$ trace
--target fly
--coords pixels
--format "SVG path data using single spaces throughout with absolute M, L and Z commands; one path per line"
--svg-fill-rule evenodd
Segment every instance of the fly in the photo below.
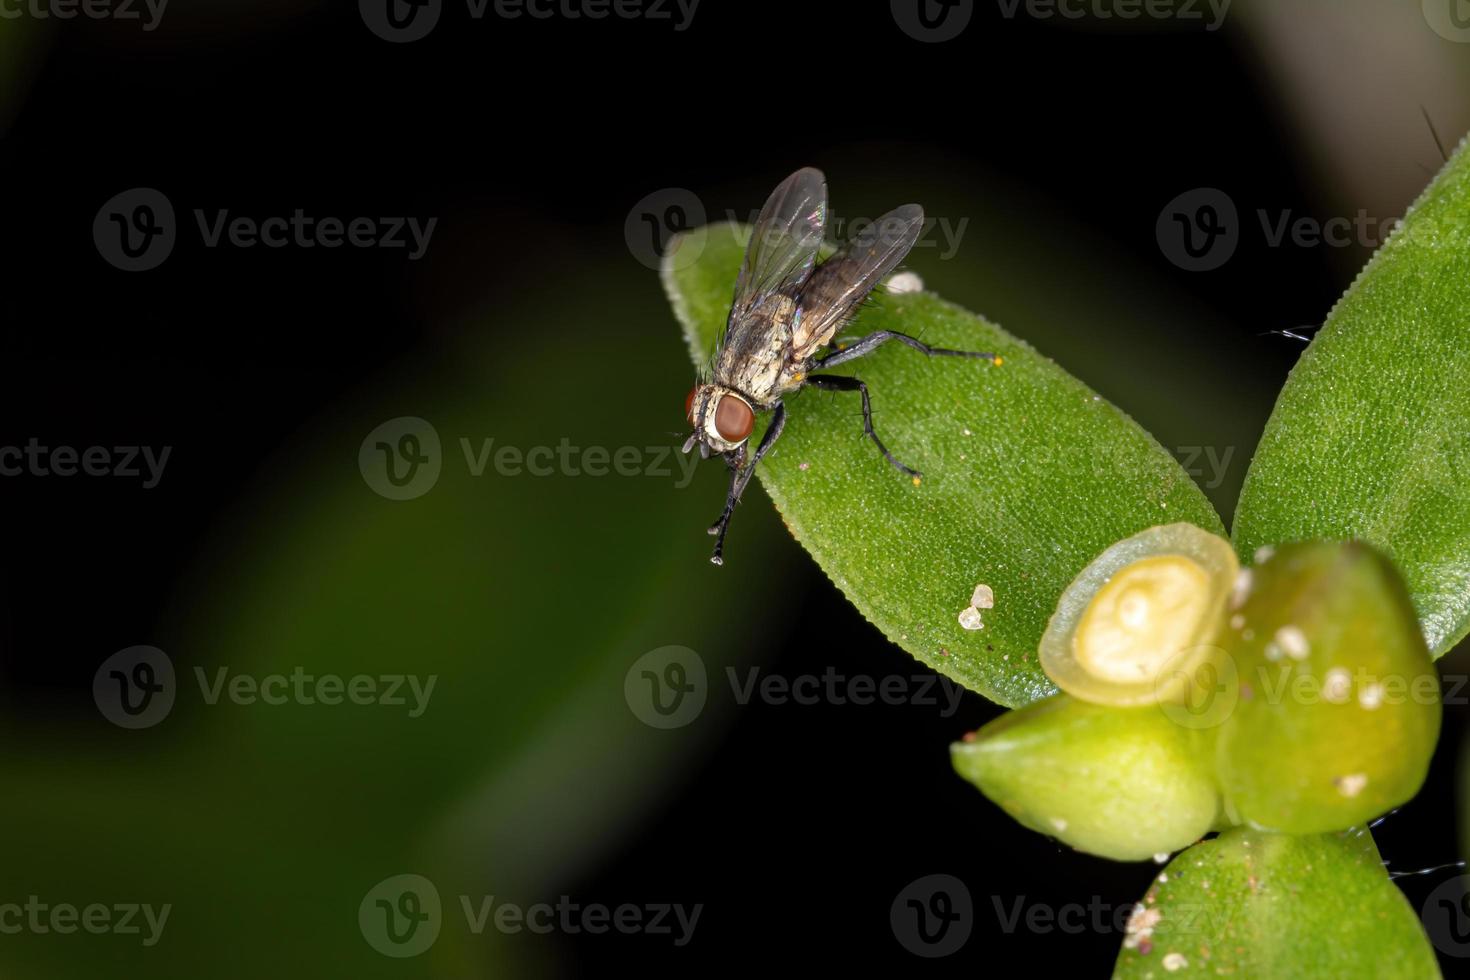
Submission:
M 892 339 L 930 356 L 952 356 L 997 361 L 993 354 L 930 347 L 915 338 L 895 331 L 879 330 L 849 345 L 833 346 L 832 337 L 849 321 L 875 286 L 902 261 L 918 239 L 925 220 L 921 206 L 902 205 L 865 227 L 825 262 L 816 263 L 827 220 L 827 189 L 822 172 L 805 167 L 784 180 L 767 199 L 755 224 L 735 288 L 733 304 L 706 376 L 702 374 L 686 398 L 686 415 L 694 428 L 682 449 L 687 453 L 697 444 L 702 457 L 723 456 L 731 475 L 724 510 L 708 532 L 717 538 L 711 561 L 720 566 L 730 519 L 756 467 L 780 436 L 787 419 L 782 397 L 806 387 L 860 393 L 864 431 L 889 463 L 916 481 L 921 474 L 893 456 L 875 433 L 867 385 L 855 377 L 812 373 L 865 356 Z M 747 445 L 758 411 L 774 413 L 758 447 L 748 459 Z

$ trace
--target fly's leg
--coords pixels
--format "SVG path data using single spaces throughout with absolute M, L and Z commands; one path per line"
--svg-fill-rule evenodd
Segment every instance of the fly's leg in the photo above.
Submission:
M 877 435 L 872 423 L 870 398 L 866 384 L 857 378 L 835 375 L 809 375 L 806 379 L 807 383 L 820 389 L 834 391 L 857 391 L 861 393 L 863 424 L 866 435 L 871 438 L 882 454 L 892 465 L 905 474 L 917 479 L 921 476 L 920 472 L 902 463 L 889 452 Z
M 731 481 L 724 510 L 717 521 L 709 529 L 709 534 L 717 537 L 711 561 L 716 565 L 723 565 L 723 549 L 726 532 L 735 507 L 739 501 L 760 460 L 774 444 L 783 430 L 786 419 L 784 404 L 777 402 L 772 418 L 749 464 L 745 466 L 745 451 L 743 446 L 735 453 L 725 455 L 731 474 Z
M 712 561 L 715 565 L 722 564 L 722 553 L 724 536 L 735 505 L 743 492 L 744 482 L 742 478 L 745 467 L 746 456 L 745 447 L 741 446 L 738 450 L 725 454 L 724 458 L 730 475 L 730 483 L 724 508 L 718 519 L 708 529 L 709 534 L 718 536 Z
M 894 331 L 883 330 L 871 334 L 843 348 L 834 350 L 812 362 L 812 370 L 828 368 L 865 356 L 889 340 L 896 340 L 919 351 L 927 356 L 953 356 L 995 361 L 995 356 L 991 353 L 963 351 L 931 347 L 913 337 Z

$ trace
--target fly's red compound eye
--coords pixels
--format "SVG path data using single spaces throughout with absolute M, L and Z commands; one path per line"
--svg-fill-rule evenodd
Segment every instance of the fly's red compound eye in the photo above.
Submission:
M 750 406 L 740 398 L 732 395 L 721 398 L 716 409 L 715 424 L 716 430 L 722 438 L 731 443 L 739 443 L 746 439 L 751 433 L 754 423 L 754 414 Z
M 685 408 L 686 417 L 693 425 L 693 407 L 699 386 L 696 385 L 691 388 L 686 397 Z

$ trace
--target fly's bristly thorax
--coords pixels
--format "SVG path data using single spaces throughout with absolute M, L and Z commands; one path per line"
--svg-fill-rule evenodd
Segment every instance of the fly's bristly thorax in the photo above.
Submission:
M 754 408 L 741 394 L 727 387 L 711 383 L 696 383 L 686 398 L 686 416 L 695 430 L 683 446 L 686 453 L 697 443 L 703 457 L 735 451 L 745 444 L 754 426 Z

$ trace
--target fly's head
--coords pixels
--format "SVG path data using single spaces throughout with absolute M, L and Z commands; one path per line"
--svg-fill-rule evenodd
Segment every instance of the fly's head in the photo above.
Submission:
M 712 454 L 723 454 L 739 450 L 748 439 L 754 426 L 755 413 L 753 407 L 742 395 L 730 388 L 702 381 L 693 387 L 686 398 L 686 416 L 695 429 L 682 448 L 687 454 L 697 443 L 702 458 L 707 458 Z

